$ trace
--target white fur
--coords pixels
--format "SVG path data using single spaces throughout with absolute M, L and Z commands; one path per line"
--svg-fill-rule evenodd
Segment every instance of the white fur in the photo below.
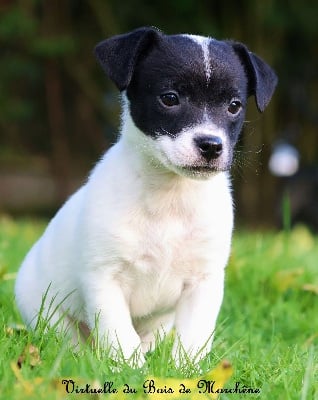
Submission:
M 136 128 L 125 106 L 120 140 L 104 156 L 93 170 L 86 184 L 71 197 L 52 220 L 43 235 L 30 251 L 22 265 L 16 283 L 16 298 L 23 317 L 27 324 L 33 328 L 36 324 L 44 293 L 47 292 L 43 317 L 60 305 L 49 322 L 54 325 L 65 312 L 66 317 L 57 326 L 71 328 L 74 321 L 83 321 L 92 330 L 98 319 L 98 338 L 112 346 L 115 355 L 119 345 L 128 360 L 135 351 L 153 349 L 156 332 L 168 332 L 174 325 L 176 329 L 176 334 L 185 350 L 192 355 L 211 341 L 223 295 L 224 270 L 229 256 L 233 218 L 232 213 L 232 203 L 228 174 L 223 172 L 212 175 L 203 180 L 197 180 L 174 173 L 180 163 L 196 161 L 188 141 L 189 131 L 176 140 L 174 149 L 171 139 L 164 137 L 155 140 L 145 135 Z M 177 358 L 178 339 L 173 350 Z M 193 135 L 197 128 L 192 127 Z
M 213 39 L 209 37 L 207 37 L 196 35 L 192 35 L 186 34 L 185 36 L 189 37 L 191 39 L 200 45 L 202 49 L 203 53 L 204 63 L 206 76 L 207 82 L 208 83 L 210 79 L 212 70 L 211 69 L 210 59 L 209 52 L 209 44 Z
M 219 164 L 227 164 L 229 157 L 228 150 L 229 152 L 229 146 L 227 146 L 227 138 L 223 130 L 217 127 L 211 122 L 209 123 L 204 123 L 196 125 L 192 127 L 185 128 L 175 139 L 165 134 L 158 139 L 156 144 L 160 147 L 163 163 L 172 168 L 178 173 L 182 173 L 182 167 L 188 166 L 190 167 L 194 165 L 198 166 L 202 166 L 202 160 L 194 142 L 194 138 L 199 135 L 214 136 L 221 138 L 222 140 L 224 150 L 218 160 Z

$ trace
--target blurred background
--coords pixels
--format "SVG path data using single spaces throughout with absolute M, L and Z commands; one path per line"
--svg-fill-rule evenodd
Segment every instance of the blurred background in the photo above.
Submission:
M 264 115 L 258 113 L 251 98 L 243 134 L 236 150 L 236 161 L 232 172 L 238 223 L 250 227 L 281 227 L 284 219 L 304 223 L 318 231 L 318 23 L 318 2 L 314 0 L 257 1 L 253 0 L 159 0 L 132 0 L 123 2 L 118 0 L 0 0 L 0 214 L 51 216 L 72 191 L 84 182 L 89 171 L 104 151 L 115 141 L 119 123 L 119 104 L 117 91 L 96 63 L 92 51 L 97 42 L 112 35 L 125 32 L 144 25 L 156 26 L 167 33 L 193 33 L 207 35 L 220 39 L 226 38 L 244 42 L 249 48 L 267 61 L 276 71 L 279 77 L 279 86 Z

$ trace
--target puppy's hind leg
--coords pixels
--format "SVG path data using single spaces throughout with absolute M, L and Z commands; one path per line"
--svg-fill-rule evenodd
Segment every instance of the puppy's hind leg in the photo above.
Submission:
M 54 295 L 50 284 L 42 296 L 32 299 L 34 302 L 33 307 L 24 312 L 23 305 L 19 307 L 22 312 L 23 318 L 28 328 L 38 332 L 47 334 L 53 331 L 61 336 L 67 338 L 76 347 L 83 339 L 87 339 L 87 335 L 82 334 L 88 331 L 82 328 L 82 324 L 77 322 L 79 319 L 69 313 L 66 302 L 72 294 L 72 292 L 64 298 L 57 293 Z M 19 299 L 21 302 L 21 295 Z M 30 305 L 30 300 L 28 304 Z

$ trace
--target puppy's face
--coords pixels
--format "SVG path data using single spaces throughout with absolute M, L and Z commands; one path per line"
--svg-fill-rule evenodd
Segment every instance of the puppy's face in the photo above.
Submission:
M 179 174 L 195 177 L 206 177 L 218 171 L 228 170 L 231 165 L 234 147 L 244 120 L 248 83 L 244 69 L 235 53 L 229 44 L 206 38 L 182 35 L 164 37 L 137 64 L 130 84 L 127 90 L 131 115 L 137 127 L 154 141 L 151 147 L 156 150 L 154 156 L 168 168 Z
M 188 35 L 166 35 L 155 29 L 146 27 L 108 39 L 98 44 L 95 49 L 96 56 L 105 71 L 121 91 L 126 90 L 130 115 L 142 135 L 140 148 L 147 142 L 147 151 L 151 152 L 151 157 L 167 168 L 181 175 L 203 178 L 230 168 L 232 161 L 234 148 L 244 121 L 247 96 L 254 95 L 258 109 L 263 112 L 274 91 L 277 81 L 274 71 L 261 59 L 250 51 L 241 43 L 226 41 L 219 41 L 204 37 Z

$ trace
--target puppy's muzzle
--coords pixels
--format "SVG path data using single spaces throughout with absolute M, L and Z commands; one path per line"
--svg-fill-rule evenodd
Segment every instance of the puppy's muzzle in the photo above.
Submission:
M 212 136 L 202 135 L 194 138 L 194 140 L 195 144 L 199 151 L 202 157 L 209 163 L 212 159 L 216 159 L 222 154 L 223 150 L 223 142 L 221 138 L 217 136 Z

